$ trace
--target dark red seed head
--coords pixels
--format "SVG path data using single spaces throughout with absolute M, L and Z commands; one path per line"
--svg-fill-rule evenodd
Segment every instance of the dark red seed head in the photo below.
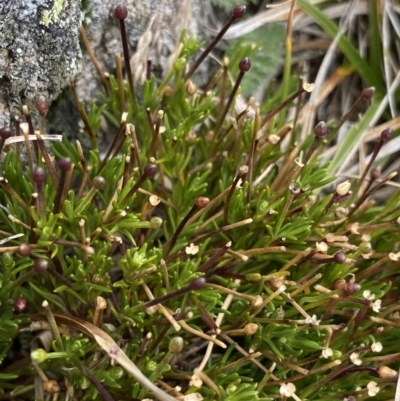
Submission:
M 62 158 L 58 163 L 58 165 L 59 169 L 63 172 L 68 172 L 70 168 L 72 163 L 70 158 L 66 157 L 67 158 Z
M 246 11 L 246 6 L 244 5 L 239 5 L 233 8 L 232 16 L 236 18 L 236 19 L 240 19 L 241 18 L 245 15 Z
M 114 14 L 115 16 L 118 20 L 124 20 L 127 18 L 128 12 L 127 8 L 124 5 L 120 4 L 115 8 Z
M 198 290 L 202 288 L 205 285 L 206 281 L 205 277 L 199 277 L 195 279 L 191 281 L 191 282 L 189 285 L 190 289 L 193 290 Z
M 0 139 L 1 137 L 4 141 L 12 136 L 12 132 L 10 128 L 8 127 L 2 127 L 0 130 Z
M 351 295 L 355 293 L 361 289 L 361 285 L 357 283 L 353 282 L 350 282 L 346 284 L 344 288 L 344 291 L 346 295 Z
M 205 197 L 198 197 L 195 202 L 196 206 L 201 209 L 207 207 L 210 202 L 209 198 Z
M 48 261 L 45 259 L 36 259 L 34 262 L 34 268 L 37 273 L 42 273 L 46 271 L 47 271 L 48 267 Z
M 93 187 L 99 190 L 103 190 L 105 188 L 106 182 L 105 178 L 101 176 L 96 176 L 93 180 Z
M 49 108 L 49 104 L 44 96 L 39 96 L 36 102 L 35 106 L 39 114 L 43 115 L 47 112 Z
M 45 181 L 46 177 L 46 174 L 44 169 L 40 167 L 38 167 L 34 170 L 32 178 L 35 183 L 37 184 L 41 184 Z
M 22 256 L 29 256 L 31 253 L 31 246 L 25 242 L 18 247 L 18 253 Z
M 325 122 L 324 121 L 320 121 L 314 128 L 314 133 L 317 138 L 322 138 L 326 136 L 328 131 L 327 132 L 327 127 Z
M 375 90 L 375 88 L 374 87 L 370 87 L 368 88 L 364 88 L 362 91 L 361 96 L 362 100 L 369 100 L 373 97 Z
M 336 263 L 341 264 L 345 262 L 346 260 L 346 254 L 343 252 L 339 251 L 334 254 L 333 258 Z
M 370 175 L 371 179 L 374 180 L 379 179 L 381 175 L 381 166 L 376 166 L 371 170 Z
M 154 177 L 157 172 L 157 165 L 153 163 L 149 163 L 144 167 L 143 174 L 146 178 L 149 178 Z
M 245 57 L 244 59 L 240 61 L 239 66 L 240 71 L 244 73 L 245 72 L 247 72 L 251 67 L 251 63 L 249 59 L 250 58 Z
M 381 140 L 383 141 L 387 141 L 391 139 L 393 131 L 392 128 L 387 128 L 381 132 Z
M 23 298 L 18 298 L 14 300 L 13 305 L 14 310 L 18 313 L 20 313 L 24 311 L 26 309 L 27 305 L 27 301 Z

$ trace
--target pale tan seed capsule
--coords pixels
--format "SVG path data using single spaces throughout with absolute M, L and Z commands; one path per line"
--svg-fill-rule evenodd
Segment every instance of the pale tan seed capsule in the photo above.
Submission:
M 189 80 L 186 84 L 185 87 L 186 93 L 190 96 L 191 96 L 196 93 L 197 89 L 197 87 L 193 81 Z
M 333 282 L 332 287 L 333 290 L 342 289 L 344 288 L 346 284 L 346 280 L 342 279 L 338 279 Z
M 45 383 L 44 384 L 44 388 L 46 392 L 53 394 L 60 392 L 60 387 L 56 380 L 50 380 Z
M 251 335 L 255 334 L 255 333 L 258 329 L 258 325 L 254 323 L 248 323 L 244 328 L 246 335 Z
M 379 377 L 383 379 L 397 379 L 398 377 L 398 372 L 386 366 L 381 366 L 377 369 Z
M 106 299 L 100 296 L 99 295 L 96 299 L 96 308 L 103 310 L 107 308 L 107 303 Z

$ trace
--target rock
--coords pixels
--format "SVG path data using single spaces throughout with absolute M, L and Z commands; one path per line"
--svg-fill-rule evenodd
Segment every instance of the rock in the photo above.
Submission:
M 115 64 L 114 55 L 119 52 L 123 58 L 118 21 L 114 15 L 114 9 L 122 0 L 83 0 L 81 13 L 81 0 L 0 0 L 0 126 L 9 121 L 10 113 L 20 114 L 21 106 L 26 103 L 33 113 L 36 96 L 43 95 L 50 101 L 54 100 L 69 83 L 71 79 L 75 79 L 80 100 L 86 102 L 98 99 L 101 88 L 100 81 L 85 49 L 82 54 L 79 44 L 79 28 L 83 16 L 91 46 L 103 71 L 113 73 Z M 132 69 L 137 80 L 142 79 L 148 57 L 152 59 L 154 71 L 160 76 L 171 65 L 171 57 L 177 46 L 181 32 L 185 28 L 192 34 L 197 34 L 201 29 L 200 11 L 206 0 L 191 1 L 171 0 L 124 0 L 124 4 L 128 9 L 128 16 L 125 20 L 130 48 Z M 53 113 L 53 123 L 49 125 L 59 131 L 68 132 L 73 138 L 78 135 L 78 117 L 70 93 L 59 103 Z
M 7 121 L 11 112 L 20 114 L 22 104 L 27 104 L 31 109 L 37 95 L 42 95 L 51 100 L 57 97 L 60 92 L 80 70 L 81 62 L 81 51 L 79 45 L 80 1 L 68 0 L 0 0 L 0 123 Z

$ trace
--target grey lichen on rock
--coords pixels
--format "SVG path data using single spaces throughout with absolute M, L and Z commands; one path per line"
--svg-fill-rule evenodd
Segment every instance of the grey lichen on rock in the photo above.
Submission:
M 10 113 L 19 113 L 22 104 L 32 105 L 38 95 L 42 95 L 50 100 L 54 99 L 76 74 L 80 71 L 81 61 L 81 52 L 79 44 L 79 28 L 81 19 L 80 0 L 0 0 L 0 118 L 4 120 Z
M 114 15 L 115 6 L 122 2 L 128 8 L 128 17 L 126 21 L 131 58 L 132 70 L 138 80 L 144 75 L 147 59 L 152 58 L 154 71 L 160 78 L 172 63 L 172 59 L 179 43 L 179 37 L 183 29 L 195 35 L 202 31 L 201 26 L 205 20 L 205 13 L 200 13 L 209 0 L 84 0 L 0 0 L 0 126 L 7 124 L 10 114 L 20 114 L 22 104 L 27 104 L 34 113 L 34 102 L 38 95 L 43 95 L 50 101 L 54 100 L 69 83 L 71 79 L 75 80 L 80 100 L 86 103 L 100 99 L 101 83 L 85 50 L 82 55 L 79 43 L 79 29 L 83 19 L 92 48 L 104 72 L 115 73 L 115 53 L 122 53 L 122 45 L 120 37 L 119 24 Z M 70 97 L 59 103 L 53 121 L 48 126 L 75 136 L 79 130 L 77 123 L 79 119 Z

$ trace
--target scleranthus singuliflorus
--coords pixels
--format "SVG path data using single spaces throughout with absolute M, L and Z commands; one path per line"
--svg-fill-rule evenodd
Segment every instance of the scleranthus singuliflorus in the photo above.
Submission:
M 114 13 L 121 27 L 127 83 L 107 72 L 107 89 L 101 105 L 79 105 L 85 133 L 93 145 L 89 152 L 66 139 L 52 145 L 43 140 L 48 101 L 40 97 L 36 108 L 40 114 L 38 135 L 28 108 L 24 108 L 29 131 L 21 136 L 19 119 L 0 129 L 1 160 L 4 169 L 0 182 L 1 315 L 0 320 L 0 385 L 7 399 L 17 395 L 41 399 L 48 393 L 63 398 L 72 393 L 81 400 L 134 398 L 154 397 L 160 400 L 221 399 L 263 401 L 275 399 L 350 399 L 361 394 L 393 398 L 397 376 L 398 227 L 400 212 L 396 194 L 383 201 L 374 199 L 395 175 L 386 173 L 380 154 L 394 132 L 386 126 L 357 178 L 346 176 L 336 183 L 335 158 L 347 152 L 346 146 L 336 143 L 334 159 L 329 165 L 324 151 L 356 109 L 367 106 L 380 92 L 369 87 L 360 91 L 338 119 L 328 115 L 305 135 L 301 135 L 312 85 L 292 77 L 294 84 L 278 90 L 276 95 L 246 100 L 240 92 L 257 63 L 252 43 L 238 45 L 232 60 L 226 60 L 204 88 L 196 83 L 196 70 L 233 22 L 244 17 L 245 7 L 236 7 L 226 25 L 200 56 L 196 51 L 202 47 L 196 38 L 182 35 L 179 51 L 168 75 L 156 78 L 149 60 L 144 85 L 134 87 L 129 64 L 126 31 L 130 16 L 120 5 Z M 106 120 L 114 137 L 105 155 L 100 152 L 101 122 Z M 29 371 L 13 360 L 28 354 L 34 357 Z M 32 332 L 39 329 L 44 350 Z M 26 165 L 23 152 L 29 148 L 29 159 Z

